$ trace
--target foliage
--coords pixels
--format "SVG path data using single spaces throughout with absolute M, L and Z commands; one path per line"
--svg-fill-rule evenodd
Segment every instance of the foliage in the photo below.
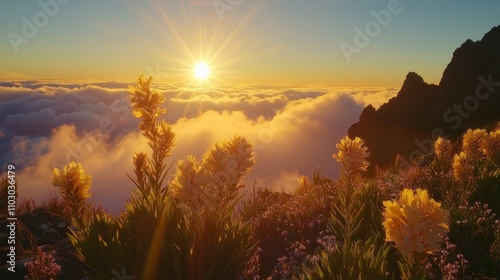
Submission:
M 55 261 L 52 253 L 45 253 L 41 247 L 38 247 L 37 251 L 37 255 L 35 256 L 35 260 L 29 261 L 24 264 L 27 269 L 27 274 L 25 277 L 26 280 L 55 280 L 61 269 L 61 268 Z
M 449 211 L 441 209 L 441 204 L 430 198 L 426 190 L 418 189 L 415 192 L 409 189 L 405 189 L 401 192 L 399 201 L 384 201 L 384 205 L 385 209 L 384 214 L 385 221 L 383 223 L 386 233 L 386 241 L 394 241 L 397 248 L 409 253 L 416 251 L 423 252 L 431 252 L 441 248 L 441 243 L 449 230 Z
M 36 209 L 42 209 L 48 212 L 56 214 L 64 218 L 69 221 L 71 221 L 71 217 L 70 213 L 66 207 L 66 205 L 64 201 L 57 193 L 51 192 L 48 198 L 44 201 L 38 205 L 35 200 L 31 197 L 23 197 L 18 203 L 16 211 L 19 216 L 30 212 Z
M 465 258 L 463 254 L 457 253 L 457 249 L 455 245 L 449 242 L 449 238 L 445 238 L 445 246 L 438 253 L 430 262 L 426 264 L 425 269 L 430 279 L 444 279 L 448 280 L 457 279 L 472 279 L 468 276 L 468 272 L 469 262 Z
M 129 90 L 131 94 L 130 99 L 133 110 L 132 112 L 134 116 L 141 119 L 139 126 L 142 133 L 148 141 L 148 144 L 152 151 L 150 158 L 144 153 L 135 154 L 134 161 L 136 179 L 131 179 L 135 184 L 139 193 L 142 197 L 146 197 L 152 192 L 158 195 L 161 193 L 165 194 L 166 190 L 163 183 L 168 170 L 164 161 L 171 155 L 171 150 L 175 142 L 175 135 L 172 131 L 171 127 L 164 121 L 157 119 L 161 114 L 165 113 L 165 109 L 159 108 L 164 100 L 163 96 L 158 92 L 149 88 L 152 81 L 152 77 L 146 78 L 142 75 L 138 80 L 137 86 L 130 86 Z
M 36 208 L 40 208 L 44 209 L 49 212 L 57 214 L 67 219 L 67 220 L 71 220 L 71 218 L 70 214 L 67 210 L 64 202 L 60 197 L 53 193 L 49 194 L 49 198 Z
M 343 164 L 340 179 L 332 184 L 331 216 L 327 227 L 330 245 L 311 251 L 310 246 L 303 237 L 304 231 L 295 231 L 293 239 L 288 231 L 281 238 L 285 241 L 282 256 L 276 259 L 278 268 L 288 269 L 293 273 L 271 274 L 273 279 L 285 278 L 322 279 L 384 279 L 388 278 L 417 279 L 472 279 L 499 276 L 500 244 L 498 227 L 500 222 L 496 220 L 500 190 L 498 153 L 497 129 L 491 132 L 470 130 L 457 143 L 441 138 L 435 143 L 435 158 L 425 165 L 401 169 L 378 170 L 376 177 L 371 180 L 360 178 L 359 173 L 367 166 L 364 160 L 369 153 L 363 149 L 362 140 L 343 139 L 337 146 L 340 150 L 334 157 Z M 419 227 L 432 234 L 436 236 L 425 238 L 426 248 L 416 248 L 410 253 L 399 250 L 384 240 L 393 240 L 391 236 L 385 237 L 383 225 L 391 221 L 404 221 L 406 230 L 400 233 L 403 240 L 410 240 L 409 229 Z M 258 207 L 270 209 L 277 208 L 279 213 L 295 211 L 274 204 L 282 205 L 287 202 L 267 203 L 263 198 L 260 203 L 253 203 L 256 223 L 261 225 L 267 217 L 260 214 L 267 212 Z M 265 228 L 260 228 L 260 240 L 277 233 L 273 226 L 287 227 L 288 220 L 275 219 Z M 402 195 L 404 201 L 398 201 L 402 219 L 387 214 L 384 220 L 382 201 L 387 200 L 386 206 L 395 205 Z M 296 264 L 302 264 L 302 274 L 293 272 Z M 285 200 L 292 201 L 304 194 L 298 192 Z M 419 222 L 412 227 L 405 224 L 414 220 Z M 314 217 L 305 216 L 300 219 L 314 219 Z M 481 207 L 467 205 L 476 205 L 479 200 Z M 267 201 L 273 194 L 267 193 Z M 447 230 L 450 237 L 445 239 Z M 412 215 L 420 219 L 411 219 Z M 415 210 L 409 211 L 413 206 Z
M 483 269 L 494 273 L 494 275 L 499 275 L 500 271 L 500 264 L 496 258 L 497 250 L 494 246 L 498 246 L 500 230 L 500 222 L 497 218 L 497 216 L 488 205 L 480 202 L 477 202 L 472 205 L 466 205 L 460 206 L 451 213 L 452 223 L 450 233 L 450 242 L 456 244 L 457 250 L 466 257 L 469 262 L 469 271 L 472 273 L 480 273 Z
M 23 197 L 17 204 L 17 213 L 18 215 L 22 215 L 30 212 L 36 209 L 36 204 L 35 200 L 31 197 Z
M 192 157 L 179 162 L 176 177 L 166 184 L 165 178 L 169 169 L 166 164 L 175 138 L 170 126 L 157 118 L 165 111 L 159 107 L 163 99 L 162 94 L 150 89 L 151 80 L 141 76 L 136 87 L 130 87 L 133 114 L 142 120 L 139 126 L 151 149 L 151 154 L 137 153 L 133 158 L 135 178 L 129 177 L 137 187 L 133 192 L 124 212 L 117 216 L 111 215 L 98 208 L 91 207 L 86 200 L 89 196 L 91 177 L 85 173 L 80 164 L 70 163 L 62 170 L 54 169 L 53 184 L 60 189 L 65 205 L 70 211 L 74 226 L 71 230 L 70 237 L 79 258 L 93 270 L 87 273 L 95 279 L 111 279 L 118 270 L 142 279 L 235 279 L 243 269 L 243 265 L 255 252 L 255 242 L 251 242 L 251 232 L 248 224 L 236 219 L 233 210 L 240 198 L 239 191 L 243 186 L 241 182 L 244 175 L 250 171 L 254 163 L 252 147 L 245 139 L 238 137 L 216 145 L 205 155 L 202 162 L 198 162 Z
M 235 205 L 235 201 L 239 201 L 239 190 L 245 187 L 241 182 L 243 178 L 251 169 L 254 163 L 254 157 L 251 145 L 243 137 L 235 137 L 229 141 L 223 143 L 217 144 L 205 154 L 201 162 L 197 162 L 194 157 L 189 156 L 186 161 L 179 161 L 177 168 L 177 173 L 171 184 L 172 195 L 185 203 L 191 210 L 194 216 L 207 212 L 218 213 L 223 215 L 230 214 Z
M 373 179 L 362 176 L 369 165 L 369 153 L 362 139 L 345 137 L 336 146 L 339 151 L 332 156 L 341 164 L 339 180 L 323 177 L 315 168 L 311 180 L 306 177 L 294 192 L 273 192 L 254 184 L 253 191 L 243 200 L 243 178 L 250 172 L 255 162 L 252 145 L 240 136 L 216 144 L 200 159 L 190 156 L 178 162 L 173 176 L 167 177 L 171 164 L 166 164 L 175 142 L 175 135 L 171 127 L 159 118 L 165 111 L 161 106 L 163 95 L 150 88 L 151 80 L 141 76 L 136 85 L 130 88 L 133 114 L 141 120 L 139 127 L 150 148 L 150 153 L 139 152 L 133 156 L 134 176 L 128 176 L 136 186 L 123 212 L 118 215 L 112 215 L 89 203 L 91 179 L 80 164 L 71 163 L 61 170 L 54 170 L 53 185 L 59 188 L 64 202 L 64 211 L 57 199 L 51 199 L 46 207 L 70 215 L 72 222 L 70 237 L 79 258 L 89 266 L 88 274 L 96 279 L 111 279 L 120 271 L 140 279 L 487 279 L 500 276 L 500 195 L 500 126 L 488 131 L 483 129 L 469 130 L 455 142 L 439 137 L 434 145 L 435 153 L 427 162 L 404 169 L 397 167 L 377 171 Z
M 363 140 L 357 138 L 353 140 L 346 137 L 337 145 L 338 153 L 333 155 L 342 165 L 341 174 L 337 191 L 339 198 L 337 203 L 332 205 L 332 212 L 328 228 L 335 237 L 335 241 L 331 249 L 321 252 L 318 260 L 310 265 L 304 265 L 302 279 L 385 279 L 387 270 L 387 256 L 391 247 L 384 243 L 380 226 L 373 226 L 372 222 L 382 222 L 379 197 L 376 193 L 373 185 L 364 185 L 360 182 L 359 171 L 365 171 L 368 166 L 366 159 L 369 155 Z
M 274 278 L 280 278 L 296 276 L 300 273 L 302 263 L 307 262 L 317 254 L 322 246 L 330 236 L 327 231 L 326 226 L 330 213 L 330 208 L 336 199 L 334 194 L 336 186 L 327 178 L 321 178 L 320 174 L 315 171 L 316 177 L 320 179 L 313 183 L 304 178 L 300 187 L 292 194 L 281 192 L 272 192 L 266 189 L 257 188 L 241 206 L 240 215 L 244 221 L 249 221 L 252 225 L 253 239 L 259 241 L 259 246 L 262 250 L 260 254 L 259 276 L 264 278 L 272 274 Z
M 55 168 L 52 177 L 52 185 L 58 188 L 65 203 L 66 208 L 69 213 L 71 213 L 71 220 L 74 225 L 80 228 L 84 228 L 90 215 L 90 206 L 86 199 L 90 197 L 91 175 L 86 174 L 81 165 L 74 162 L 71 162 L 61 170 Z
M 387 263 L 385 259 L 391 247 L 379 244 L 380 236 L 374 235 L 365 241 L 358 240 L 349 244 L 339 245 L 332 251 L 325 251 L 321 252 L 319 259 L 311 268 L 305 268 L 305 272 L 300 279 L 384 279 L 387 277 L 386 272 Z

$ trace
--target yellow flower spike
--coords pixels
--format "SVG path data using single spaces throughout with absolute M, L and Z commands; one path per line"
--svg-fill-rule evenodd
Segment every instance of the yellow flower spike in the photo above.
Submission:
M 366 159 L 370 154 L 367 149 L 364 145 L 365 143 L 361 138 L 357 137 L 353 140 L 347 136 L 340 141 L 336 146 L 339 151 L 332 156 L 340 163 L 341 163 L 346 171 L 366 171 L 369 163 Z
M 383 204 L 385 208 L 383 215 L 384 219 L 383 225 L 386 232 L 386 241 L 392 241 L 396 243 L 396 247 L 405 252 L 431 252 L 440 248 L 441 244 L 449 229 L 449 211 L 441 208 L 441 204 L 430 198 L 427 190 L 417 189 L 416 192 L 410 189 L 405 189 L 401 191 L 399 201 L 384 201 Z
M 442 159 L 448 159 L 452 154 L 453 145 L 452 144 L 450 140 L 442 138 L 443 137 L 438 137 L 438 139 L 436 140 L 434 148 L 437 158 Z
M 485 140 L 482 147 L 482 150 L 484 154 L 485 155 L 494 162 L 498 164 L 500 163 L 500 129 L 493 131 L 492 130 L 486 138 L 485 136 Z
M 470 156 L 475 155 L 480 151 L 482 146 L 484 145 L 483 143 L 487 137 L 488 135 L 485 129 L 477 129 L 473 130 L 469 129 L 464 133 L 463 138 L 463 143 L 462 141 L 463 150 L 466 154 Z
M 472 176 L 473 172 L 473 164 L 471 160 L 466 152 L 459 152 L 461 153 L 455 155 L 454 158 L 452 168 L 453 166 L 453 171 L 454 177 L 458 180 L 466 180 Z
M 67 165 L 61 170 L 54 168 L 52 178 L 52 185 L 59 188 L 66 188 L 71 189 L 74 193 L 83 198 L 87 198 L 91 196 L 90 193 L 91 184 L 92 176 L 85 173 L 81 164 L 79 163 L 72 162 Z
M 455 178 L 463 182 L 467 182 L 473 179 L 477 174 L 478 169 L 475 168 L 484 162 L 485 145 L 486 147 L 489 136 L 484 129 L 469 129 L 463 134 L 462 147 L 462 152 L 454 156 L 452 165 L 453 169 L 453 173 Z

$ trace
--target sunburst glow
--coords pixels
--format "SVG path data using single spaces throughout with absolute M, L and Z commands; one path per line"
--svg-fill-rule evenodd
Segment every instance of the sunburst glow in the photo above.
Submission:
M 206 63 L 202 62 L 195 64 L 194 72 L 194 76 L 199 80 L 204 80 L 208 78 L 210 73 L 210 71 L 209 67 Z

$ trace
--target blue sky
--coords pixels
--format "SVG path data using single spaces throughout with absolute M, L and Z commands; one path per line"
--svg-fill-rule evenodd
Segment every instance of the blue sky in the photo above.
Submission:
M 467 39 L 478 40 L 493 27 L 500 24 L 500 2 L 491 0 L 483 1 L 393 1 L 340 1 L 326 0 L 310 1 L 288 0 L 255 1 L 245 0 L 238 1 L 220 0 L 219 7 L 229 7 L 221 17 L 211 1 L 196 0 L 176 1 L 119 1 L 44 0 L 39 1 L 1 1 L 0 6 L 0 71 L 6 80 L 14 76 L 69 80 L 134 80 L 140 74 L 150 74 L 147 69 L 154 69 L 157 75 L 170 75 L 175 82 L 189 81 L 192 68 L 197 61 L 208 60 L 213 72 L 212 80 L 216 82 L 241 83 L 393 84 L 400 84 L 408 71 L 414 71 L 422 75 L 426 81 L 437 83 L 454 50 Z M 362 30 L 374 19 L 371 11 L 378 12 L 398 3 L 400 13 L 391 15 L 390 22 L 371 38 L 369 44 L 350 56 L 350 63 L 339 47 L 343 42 L 354 46 L 355 26 Z M 57 3 L 58 11 L 25 43 L 19 44 L 17 54 L 9 38 L 9 32 L 22 37 L 23 17 L 34 24 L 34 14 L 44 11 L 39 3 Z

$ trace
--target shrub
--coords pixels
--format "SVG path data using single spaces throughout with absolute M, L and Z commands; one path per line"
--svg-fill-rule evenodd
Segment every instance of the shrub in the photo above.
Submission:
M 451 212 L 450 242 L 456 245 L 457 251 L 465 256 L 469 263 L 469 271 L 472 273 L 481 273 L 491 277 L 500 274 L 500 264 L 496 258 L 498 253 L 495 248 L 498 244 L 500 232 L 500 222 L 497 218 L 497 215 L 490 209 L 488 205 L 480 202 L 477 202 L 472 205 L 466 205 L 460 206 Z
M 448 280 L 461 279 L 472 279 L 468 276 L 468 272 L 469 262 L 465 258 L 463 254 L 457 253 L 456 245 L 449 242 L 449 238 L 445 238 L 445 247 L 441 249 L 435 257 L 427 264 L 425 268 L 428 275 L 430 279 L 444 279 Z
M 328 227 L 336 239 L 331 249 L 322 251 L 317 261 L 303 267 L 303 273 L 300 279 L 382 279 L 386 277 L 387 267 L 387 254 L 391 248 L 384 243 L 379 224 L 374 227 L 370 224 L 377 221 L 381 223 L 382 219 L 379 207 L 379 195 L 372 196 L 375 190 L 374 185 L 363 186 L 359 176 L 359 171 L 365 171 L 369 164 L 366 159 L 369 155 L 363 140 L 357 138 L 353 140 L 346 137 L 336 146 L 340 151 L 332 156 L 342 164 L 341 174 L 337 189 L 339 200 L 333 207 Z M 371 232 L 368 230 L 376 230 Z
M 67 210 L 64 202 L 60 197 L 55 194 L 51 193 L 48 199 L 41 204 L 38 208 L 41 208 L 46 210 L 49 212 L 57 214 L 65 218 L 70 222 L 71 218 L 70 214 Z
M 151 78 L 140 76 L 136 87 L 130 87 L 133 115 L 141 119 L 139 126 L 151 149 L 151 154 L 137 153 L 133 158 L 135 178 L 129 177 L 136 186 L 124 212 L 115 217 L 88 204 L 86 200 L 89 196 L 91 177 L 85 173 L 80 164 L 70 163 L 62 170 L 54 170 L 53 185 L 59 187 L 66 206 L 70 213 L 75 227 L 71 229 L 70 238 L 77 251 L 77 256 L 93 270 L 88 272 L 94 279 L 111 279 L 118 270 L 142 279 L 235 279 L 243 269 L 243 265 L 255 252 L 255 243 L 250 240 L 250 228 L 247 224 L 235 219 L 233 209 L 240 199 L 239 191 L 243 186 L 241 182 L 244 175 L 250 171 L 254 163 L 252 146 L 239 136 L 214 146 L 199 163 L 192 157 L 179 162 L 176 176 L 172 182 L 166 183 L 165 179 L 169 169 L 165 162 L 169 156 L 174 143 L 175 136 L 168 124 L 157 118 L 166 111 L 160 107 L 163 98 L 161 94 L 150 89 Z
M 24 264 L 27 269 L 27 274 L 24 279 L 29 280 L 55 280 L 61 269 L 61 268 L 55 261 L 52 253 L 45 253 L 41 247 L 38 247 L 37 251 L 37 255 L 35 256 L 35 260 L 29 261 Z
M 259 241 L 259 246 L 262 250 L 259 256 L 261 263 L 259 267 L 260 276 L 264 278 L 271 275 L 275 279 L 280 279 L 286 277 L 299 276 L 301 269 L 301 265 L 316 254 L 321 246 L 320 240 L 326 229 L 326 225 L 330 215 L 331 205 L 336 201 L 334 184 L 327 178 L 323 178 L 315 171 L 316 182 L 309 182 L 306 178 L 293 194 L 272 192 L 264 189 L 257 189 L 241 207 L 240 216 L 251 223 L 253 228 L 253 239 Z
M 64 202 L 64 212 L 69 213 L 73 224 L 70 235 L 78 256 L 92 269 L 88 273 L 96 279 L 114 278 L 117 271 L 142 279 L 259 279 L 263 278 L 284 279 L 482 279 L 500 276 L 500 222 L 496 218 L 500 210 L 500 127 L 489 132 L 480 129 L 469 130 L 455 143 L 440 137 L 435 143 L 435 156 L 429 161 L 406 169 L 396 168 L 377 171 L 375 179 L 366 179 L 362 175 L 369 165 L 369 154 L 362 139 L 345 137 L 337 146 L 338 152 L 332 156 L 341 164 L 340 177 L 337 181 L 324 177 L 315 168 L 311 182 L 305 177 L 295 193 L 276 192 L 254 187 L 253 192 L 242 202 L 243 179 L 251 170 L 255 162 L 252 145 L 239 135 L 215 145 L 200 159 L 190 156 L 178 162 L 172 180 L 166 180 L 171 165 L 165 164 L 175 143 L 175 135 L 170 126 L 159 118 L 165 111 L 161 106 L 164 96 L 149 87 L 152 80 L 141 76 L 136 85 L 130 88 L 133 114 L 141 120 L 139 127 L 150 148 L 150 153 L 136 153 L 133 158 L 134 176 L 129 176 L 135 187 L 124 211 L 118 215 L 112 215 L 89 203 L 91 179 L 80 164 L 72 163 L 53 173 L 53 184 L 59 188 Z M 60 203 L 54 200 L 47 206 L 62 212 Z
M 88 221 L 90 214 L 90 206 L 86 199 L 90 197 L 91 179 L 92 179 L 91 175 L 86 174 L 81 165 L 74 162 L 72 162 L 65 166 L 63 170 L 54 169 L 52 179 L 52 185 L 58 188 L 64 200 L 66 209 L 70 214 L 73 225 L 79 228 L 84 228 Z

